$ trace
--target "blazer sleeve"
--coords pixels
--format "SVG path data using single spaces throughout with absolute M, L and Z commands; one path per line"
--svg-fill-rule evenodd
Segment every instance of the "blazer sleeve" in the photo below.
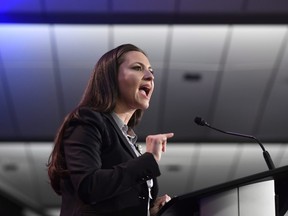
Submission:
M 144 184 L 149 179 L 154 178 L 160 175 L 159 166 L 151 153 L 146 153 L 137 158 L 131 158 L 131 159 L 111 167 L 103 169 L 102 166 L 101 154 L 103 154 L 103 149 L 108 141 L 109 134 L 107 134 L 106 125 L 101 114 L 90 109 L 87 108 L 79 110 L 77 118 L 71 122 L 70 126 L 68 127 L 66 135 L 63 141 L 65 162 L 68 170 L 70 174 L 69 177 L 72 183 L 75 192 L 84 203 L 95 204 L 108 199 L 116 197 L 132 189 L 136 184 Z

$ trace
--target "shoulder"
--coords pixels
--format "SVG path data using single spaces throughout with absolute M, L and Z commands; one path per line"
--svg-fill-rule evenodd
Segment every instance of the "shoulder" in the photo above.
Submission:
M 84 125 L 99 126 L 103 125 L 106 121 L 105 119 L 106 114 L 94 110 L 93 108 L 89 107 L 81 107 L 79 108 L 78 108 L 72 112 L 72 116 L 69 124 L 72 125 L 80 125 L 78 124 Z
M 90 107 L 81 107 L 76 110 L 75 115 L 76 118 L 80 118 L 84 120 L 92 120 L 96 118 L 97 119 L 102 119 L 103 117 L 103 113 L 96 111 L 92 108 Z
M 77 131 L 78 133 L 82 133 L 97 134 L 97 136 L 102 136 L 107 133 L 107 128 L 111 127 L 107 124 L 106 114 L 97 111 L 90 107 L 80 107 L 78 108 L 77 108 L 73 111 L 66 117 L 64 129 L 65 131 L 65 137 L 71 135 L 71 133 Z

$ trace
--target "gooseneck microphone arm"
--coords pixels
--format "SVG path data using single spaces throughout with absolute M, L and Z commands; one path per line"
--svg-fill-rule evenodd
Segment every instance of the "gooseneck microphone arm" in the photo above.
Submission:
M 267 165 L 269 169 L 270 170 L 275 169 L 275 167 L 270 155 L 268 151 L 266 151 L 263 145 L 256 137 L 249 135 L 238 133 L 227 131 L 226 131 L 213 127 L 210 125 L 204 120 L 200 117 L 196 117 L 194 120 L 195 123 L 200 126 L 205 126 L 222 133 L 230 135 L 242 137 L 252 139 L 257 142 L 260 146 L 263 152 L 263 156 Z

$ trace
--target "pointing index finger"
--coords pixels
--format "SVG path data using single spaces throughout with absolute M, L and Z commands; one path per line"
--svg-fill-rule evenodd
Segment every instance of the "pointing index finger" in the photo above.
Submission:
M 167 133 L 163 134 L 166 138 L 170 138 L 174 136 L 174 133 Z

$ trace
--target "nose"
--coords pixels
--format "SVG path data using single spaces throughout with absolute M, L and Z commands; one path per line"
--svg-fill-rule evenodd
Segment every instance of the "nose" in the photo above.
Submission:
M 144 79 L 147 80 L 154 80 L 154 76 L 152 71 L 148 69 L 145 70 Z

